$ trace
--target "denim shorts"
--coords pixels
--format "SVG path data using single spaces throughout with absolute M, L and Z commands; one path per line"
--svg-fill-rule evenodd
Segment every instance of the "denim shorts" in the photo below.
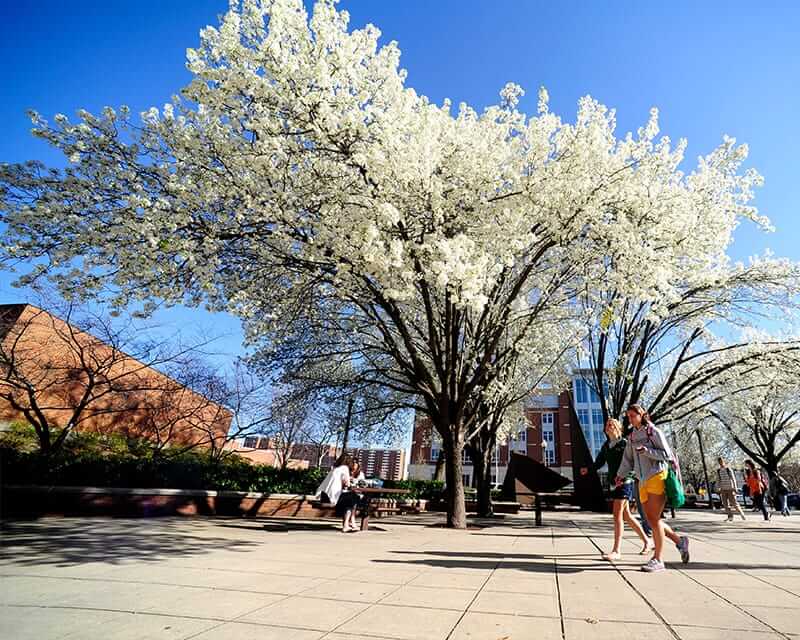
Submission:
M 612 488 L 610 492 L 610 498 L 615 500 L 620 499 L 620 500 L 624 499 L 631 500 L 633 497 L 633 482 L 629 482 L 623 484 L 618 487 Z

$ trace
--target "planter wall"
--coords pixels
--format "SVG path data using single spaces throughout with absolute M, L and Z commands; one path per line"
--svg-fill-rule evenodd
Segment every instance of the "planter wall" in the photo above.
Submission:
M 316 506 L 313 496 L 282 494 L 269 494 L 246 492 L 163 489 L 144 489 L 77 487 L 57 487 L 9 485 L 0 488 L 0 508 L 3 517 L 15 516 L 20 517 L 55 515 L 95 515 L 141 517 L 180 515 L 212 515 L 245 517 L 268 516 L 299 517 L 312 518 L 332 516 L 332 509 Z

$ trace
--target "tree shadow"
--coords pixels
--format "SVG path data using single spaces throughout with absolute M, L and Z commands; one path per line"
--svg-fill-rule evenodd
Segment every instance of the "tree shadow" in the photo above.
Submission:
M 131 561 L 155 562 L 169 558 L 197 556 L 214 551 L 249 551 L 262 543 L 207 535 L 207 528 L 197 534 L 192 533 L 193 521 L 185 519 L 171 521 L 162 519 L 154 520 L 100 519 L 84 518 L 79 521 L 68 519 L 44 519 L 37 521 L 10 521 L 0 525 L 2 540 L 0 559 L 13 562 L 17 566 L 37 566 L 41 565 L 72 566 L 95 562 L 120 564 Z
M 598 556 L 598 552 L 591 553 L 569 554 L 523 554 L 490 552 L 446 551 L 407 551 L 401 550 L 390 552 L 399 555 L 424 555 L 440 557 L 479 558 L 492 558 L 499 559 L 508 558 L 522 560 L 528 559 L 533 560 L 552 560 L 562 558 L 581 558 L 594 559 Z
M 482 560 L 429 558 L 430 559 L 405 560 L 377 559 L 372 561 L 379 564 L 414 565 L 450 569 L 475 569 L 492 570 L 497 568 L 499 560 L 495 559 Z M 526 573 L 540 573 L 555 574 L 555 565 L 552 559 L 548 560 L 544 559 L 539 562 L 529 561 L 524 562 L 520 561 L 510 562 L 502 561 L 502 568 L 514 570 Z M 557 568 L 558 574 L 577 573 L 589 570 L 616 571 L 613 565 L 598 558 L 598 564 L 594 567 L 558 562 Z

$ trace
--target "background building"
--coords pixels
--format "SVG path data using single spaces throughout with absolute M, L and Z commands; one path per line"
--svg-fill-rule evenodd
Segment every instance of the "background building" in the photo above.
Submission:
M 290 448 L 281 448 L 271 437 L 264 435 L 253 435 L 245 438 L 230 447 L 235 453 L 257 464 L 267 464 L 271 466 L 279 466 L 283 453 L 280 449 L 288 451 L 287 466 L 293 468 L 306 468 L 311 467 L 330 468 L 341 453 L 341 448 L 331 444 L 293 443 Z M 402 449 L 370 448 L 348 448 L 348 453 L 358 461 L 366 478 L 379 478 L 387 480 L 402 480 L 405 474 L 406 451 Z
M 528 426 L 517 433 L 515 437 L 495 449 L 490 471 L 493 483 L 500 484 L 504 481 L 510 453 L 517 452 L 543 463 L 564 476 L 572 478 L 572 457 L 570 395 L 575 399 L 576 413 L 594 458 L 604 442 L 602 412 L 598 394 L 592 390 L 587 381 L 588 371 L 576 370 L 572 376 L 571 390 L 558 392 L 543 386 L 536 395 L 531 397 L 525 408 L 525 418 Z M 409 477 L 419 479 L 433 479 L 441 447 L 441 440 L 426 417 L 418 417 L 415 421 L 410 454 Z M 464 483 L 471 487 L 473 481 L 473 468 L 466 450 L 463 454 L 464 467 L 463 472 Z
M 117 433 L 127 437 L 145 439 L 157 446 L 222 447 L 229 431 L 232 413 L 226 408 L 122 351 L 119 345 L 109 344 L 102 339 L 30 304 L 0 304 L 0 423 L 27 422 L 26 413 L 40 420 L 47 420 L 48 429 L 70 429 L 88 433 Z

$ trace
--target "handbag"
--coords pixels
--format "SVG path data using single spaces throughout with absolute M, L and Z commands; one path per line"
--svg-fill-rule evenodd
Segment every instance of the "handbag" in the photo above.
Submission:
M 675 469 L 674 463 L 670 462 L 666 479 L 665 480 L 665 492 L 668 502 L 673 509 L 677 509 L 681 507 L 685 504 L 685 495 L 683 487 Z

